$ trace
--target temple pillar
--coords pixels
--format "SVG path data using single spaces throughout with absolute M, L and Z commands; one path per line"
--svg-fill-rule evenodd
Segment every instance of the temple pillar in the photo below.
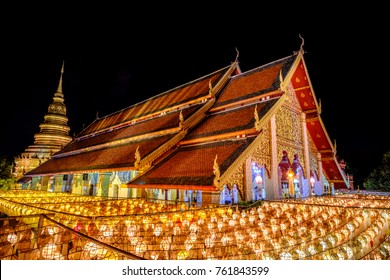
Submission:
M 317 157 L 318 173 L 318 182 L 316 182 L 315 188 L 315 192 L 317 195 L 321 195 L 324 193 L 323 174 L 322 164 L 321 157 L 321 153 L 317 153 Z
M 49 180 L 49 176 L 44 176 L 42 179 L 42 189 L 43 191 L 47 191 L 48 189 Z
M 250 156 L 246 159 L 244 169 L 245 167 L 245 176 L 244 180 L 245 184 L 243 189 L 244 191 L 244 200 L 246 201 L 250 201 L 253 199 L 252 196 L 252 159 Z
M 305 176 L 308 181 L 310 178 L 310 164 L 309 149 L 308 138 L 306 122 L 306 114 L 302 112 L 301 117 L 302 130 L 303 152 L 305 170 Z
M 277 143 L 276 124 L 276 120 L 275 115 L 273 115 L 270 120 L 270 140 L 271 156 L 271 160 L 270 175 L 271 179 L 269 185 L 268 187 L 267 185 L 267 198 L 272 199 L 279 199 L 279 188 L 278 181 L 279 183 L 278 172 L 278 166 L 279 160 L 278 162 L 277 147 Z
M 40 184 L 40 178 L 38 175 L 37 177 L 33 177 L 31 181 L 31 185 L 30 189 L 33 190 L 38 190 L 38 188 Z
M 110 179 L 112 173 L 108 172 L 107 173 L 103 173 L 99 174 L 102 176 L 100 183 L 101 181 L 101 196 L 104 197 L 109 197 Z
M 75 194 L 82 195 L 83 176 L 82 174 L 75 174 L 73 178 L 72 185 L 72 193 Z

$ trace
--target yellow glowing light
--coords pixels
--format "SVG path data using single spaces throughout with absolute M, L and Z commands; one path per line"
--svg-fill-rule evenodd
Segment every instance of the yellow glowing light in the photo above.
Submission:
M 178 253 L 177 258 L 179 260 L 183 260 L 188 259 L 186 258 L 190 255 L 189 254 L 186 250 L 182 250 Z

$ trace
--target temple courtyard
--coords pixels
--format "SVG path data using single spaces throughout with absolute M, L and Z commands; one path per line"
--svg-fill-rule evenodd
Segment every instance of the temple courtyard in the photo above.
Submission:
M 221 260 L 390 260 L 390 196 L 386 193 L 350 192 L 337 192 L 333 195 L 311 196 L 303 199 L 263 200 L 250 204 L 207 204 L 139 198 L 109 198 L 32 190 L 0 191 L 0 211 L 3 215 L 0 219 L 0 259 L 5 260 L 202 260 L 206 259 Z

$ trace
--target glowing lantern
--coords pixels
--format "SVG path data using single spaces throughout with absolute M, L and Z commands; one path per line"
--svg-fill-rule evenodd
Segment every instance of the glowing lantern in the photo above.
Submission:
M 8 242 L 12 244 L 15 244 L 17 241 L 17 235 L 14 233 L 10 233 L 9 235 L 8 233 L 7 240 Z
M 226 236 L 228 235 L 223 235 L 222 239 L 221 240 L 222 243 L 225 247 L 226 245 L 231 243 L 231 241 L 230 237 Z
M 178 253 L 177 258 L 179 260 L 183 260 L 188 259 L 186 258 L 190 255 L 189 254 L 186 250 L 182 250 Z
M 217 223 L 217 227 L 220 232 L 223 226 L 223 221 L 219 220 Z
M 246 222 L 244 218 L 240 218 L 240 220 L 239 221 L 241 226 L 244 227 L 246 223 Z
M 196 232 L 198 228 L 199 227 L 195 224 L 197 223 L 192 223 L 190 227 L 190 231 L 192 232 Z
M 136 226 L 134 225 L 129 225 L 127 229 L 127 232 L 128 236 L 132 237 L 132 235 L 133 237 L 136 231 Z
M 176 225 L 173 230 L 174 235 L 179 235 L 181 232 L 181 230 L 179 226 L 177 225 Z
M 137 243 L 135 249 L 135 253 L 138 255 L 140 255 L 146 251 L 147 247 L 146 243 L 142 241 L 141 241 Z
M 192 232 L 191 232 L 189 236 L 189 240 L 193 243 L 196 241 L 197 237 L 196 233 Z
M 158 237 L 162 232 L 162 227 L 161 226 L 157 226 L 154 230 L 154 235 Z
M 161 242 L 160 244 L 160 248 L 164 250 L 164 251 L 168 251 L 170 247 L 170 244 L 169 239 L 168 241 L 165 237 Z
M 42 249 L 42 256 L 46 259 L 53 259 L 53 256 L 58 253 L 58 250 L 56 245 L 51 242 L 47 243 Z
M 212 248 L 214 245 L 214 240 L 212 238 L 208 237 L 204 239 L 206 240 L 204 241 L 206 249 L 207 248 Z

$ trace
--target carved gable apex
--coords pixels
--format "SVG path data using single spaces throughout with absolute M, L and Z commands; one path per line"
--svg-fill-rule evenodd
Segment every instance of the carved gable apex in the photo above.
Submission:
M 285 105 L 297 111 L 302 111 L 300 105 L 293 87 L 291 83 L 289 83 L 287 87 L 286 97 L 286 101 Z

